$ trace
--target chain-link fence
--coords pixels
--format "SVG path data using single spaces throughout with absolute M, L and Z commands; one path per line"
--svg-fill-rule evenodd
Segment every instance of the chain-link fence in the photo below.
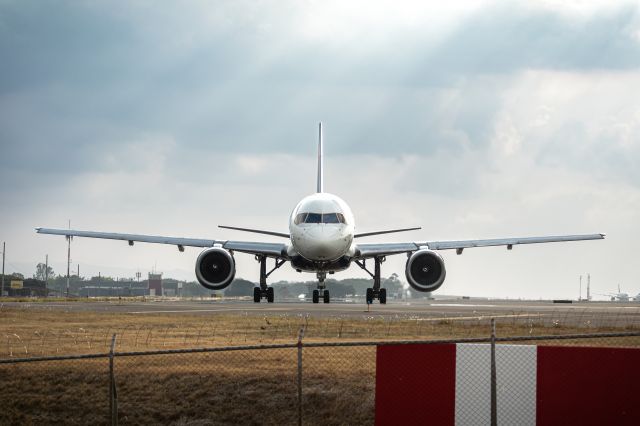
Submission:
M 410 419 L 393 424 L 418 423 L 415 408 L 426 411 L 434 424 L 450 410 L 456 424 L 532 424 L 541 417 L 540 395 L 564 394 L 562 399 L 553 399 L 546 405 L 563 404 L 572 409 L 576 402 L 567 396 L 576 392 L 566 384 L 581 379 L 586 389 L 607 375 L 617 378 L 623 392 L 612 391 L 615 406 L 632 414 L 640 408 L 640 380 L 626 368 L 637 360 L 640 349 L 640 332 L 509 337 L 486 336 L 452 340 L 324 342 L 304 342 L 302 329 L 298 343 L 128 352 L 118 352 L 117 338 L 108 353 L 76 356 L 0 359 L 0 424 L 165 424 L 188 425 L 229 424 L 385 424 L 381 411 L 395 419 Z M 613 358 L 592 351 L 596 347 L 609 348 L 616 364 L 602 364 Z M 556 348 L 578 347 L 582 350 L 576 356 Z M 599 394 L 579 397 L 594 404 L 598 403 Z

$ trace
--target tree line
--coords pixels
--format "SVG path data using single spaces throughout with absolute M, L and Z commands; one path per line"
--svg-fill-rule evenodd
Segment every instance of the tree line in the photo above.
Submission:
M 108 276 L 93 276 L 89 278 L 81 277 L 75 274 L 69 276 L 69 290 L 71 294 L 78 294 L 80 289 L 87 286 L 117 286 L 141 288 L 148 288 L 148 280 L 137 281 L 133 278 L 116 278 Z M 373 286 L 373 280 L 365 278 L 347 278 L 342 280 L 326 279 L 326 285 L 333 297 L 363 296 L 368 288 Z M 317 280 L 310 280 L 306 281 L 280 281 L 272 283 L 278 297 L 293 298 L 303 294 L 308 297 L 313 290 L 317 288 Z M 39 281 L 47 281 L 47 287 L 55 294 L 64 294 L 66 290 L 67 279 L 66 275 L 56 274 L 52 267 L 38 262 L 33 278 Z M 196 281 L 187 282 L 169 278 L 163 278 L 163 288 L 172 290 L 184 297 L 210 296 L 213 292 L 203 287 Z M 231 297 L 242 296 L 252 296 L 254 287 L 258 284 L 249 280 L 237 278 L 225 290 L 216 293 Z M 402 295 L 403 284 L 399 279 L 397 274 L 393 273 L 388 278 L 382 278 L 381 285 L 387 289 L 388 294 Z M 12 274 L 13 279 L 25 279 L 21 274 Z M 178 283 L 182 285 L 178 291 Z M 7 276 L 6 281 L 11 277 Z

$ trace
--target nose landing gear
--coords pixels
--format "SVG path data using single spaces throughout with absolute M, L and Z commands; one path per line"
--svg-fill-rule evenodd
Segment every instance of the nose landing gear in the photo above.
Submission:
M 325 304 L 330 302 L 330 296 L 329 292 L 325 287 L 326 272 L 317 272 L 318 284 L 318 289 L 313 290 L 312 297 L 312 301 L 315 305 L 315 303 L 319 303 L 320 297 L 322 294 L 323 301 Z

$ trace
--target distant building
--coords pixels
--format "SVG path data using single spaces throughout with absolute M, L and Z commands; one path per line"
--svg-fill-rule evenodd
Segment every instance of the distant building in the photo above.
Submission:
M 183 295 L 181 293 L 183 282 L 176 279 L 168 278 L 162 280 L 162 286 L 163 296 L 175 297 Z
M 5 294 L 11 297 L 29 297 L 36 296 L 40 297 L 47 296 L 48 292 L 45 282 L 40 280 L 28 278 L 23 280 L 9 276 L 5 276 Z
M 80 287 L 78 294 L 81 297 L 122 297 L 147 296 L 149 291 L 146 283 L 139 282 L 131 280 L 119 280 L 117 281 L 93 282 L 92 284 Z
M 162 274 L 155 274 L 149 273 L 148 278 L 148 287 L 150 296 L 163 296 L 162 283 Z

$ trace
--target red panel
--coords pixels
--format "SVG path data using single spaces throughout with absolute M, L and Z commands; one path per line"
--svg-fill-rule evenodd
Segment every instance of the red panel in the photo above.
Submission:
M 451 344 L 443 345 L 400 345 L 378 346 L 377 351 L 376 384 L 376 425 L 453 425 L 455 420 L 455 389 L 456 345 Z
M 539 346 L 537 355 L 537 425 L 640 425 L 640 349 L 573 347 L 557 347 Z

